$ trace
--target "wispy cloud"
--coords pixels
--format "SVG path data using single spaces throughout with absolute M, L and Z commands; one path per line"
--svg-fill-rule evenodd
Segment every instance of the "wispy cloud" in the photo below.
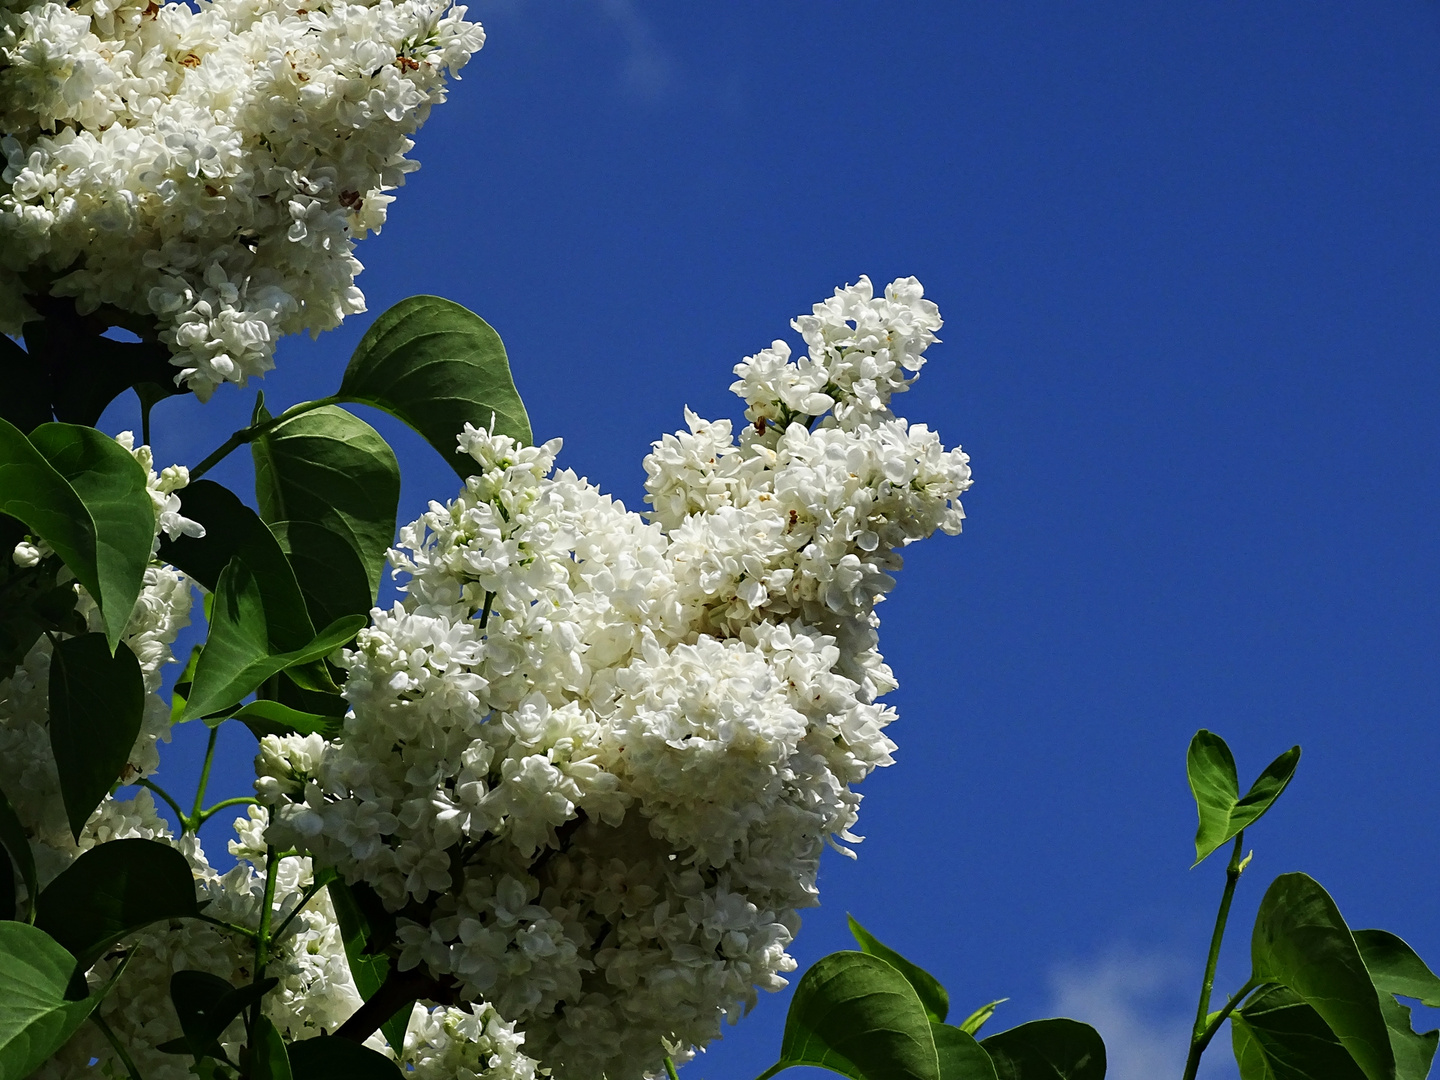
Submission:
M 1106 1044 L 1108 1064 L 1107 1080 L 1147 1080 L 1178 1075 L 1183 1069 L 1193 1015 L 1185 1004 L 1193 972 L 1166 956 L 1117 950 L 1088 964 L 1067 966 L 1054 972 L 1051 979 L 1054 1014 L 1078 1019 L 1098 1029 Z M 1206 1080 L 1231 1080 L 1238 1075 L 1228 1049 L 1228 1033 L 1222 1033 L 1203 1060 L 1200 1076 Z
M 678 66 L 668 50 L 663 46 L 650 23 L 641 15 L 633 0 L 599 0 L 600 9 L 619 29 L 627 45 L 627 52 L 622 71 L 625 87 L 634 95 L 649 100 L 659 100 L 674 88 Z

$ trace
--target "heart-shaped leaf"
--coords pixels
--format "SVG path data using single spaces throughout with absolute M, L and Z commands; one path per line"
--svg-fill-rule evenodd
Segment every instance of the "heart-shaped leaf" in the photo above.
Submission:
M 104 990 L 75 1001 L 66 997 L 76 966 L 76 958 L 44 931 L 20 922 L 0 922 L 0 1016 L 0 1077 L 21 1079 L 30 1075 L 71 1038 L 102 999 Z
M 302 1080 L 402 1080 L 404 1074 L 396 1064 L 379 1053 L 351 1040 L 334 1036 L 322 1035 L 294 1043 L 289 1048 L 290 1062 L 294 1075 Z
M 1353 936 L 1329 894 L 1309 876 L 1293 872 L 1276 878 L 1263 897 L 1252 934 L 1252 975 L 1257 981 L 1283 984 L 1318 1013 L 1369 1080 L 1394 1080 L 1396 1065 L 1380 997 L 1367 970 Z
M 271 527 L 289 557 L 315 624 L 322 625 L 344 615 L 368 613 L 376 598 L 387 551 L 394 541 L 400 485 L 399 465 L 391 448 L 371 426 L 342 408 L 327 406 L 287 419 L 252 443 L 260 517 Z
M 947 991 L 933 976 L 898 953 L 883 944 L 871 934 L 852 916 L 848 916 L 849 928 L 864 953 L 876 956 L 895 967 L 911 983 L 925 1008 L 930 1021 L 943 1024 L 948 1013 L 949 1001 Z
M 108 841 L 85 852 L 40 892 L 35 923 L 74 955 L 82 969 L 87 969 L 112 945 L 130 933 L 156 921 L 197 915 L 193 872 L 181 852 L 157 841 L 134 838 Z
M 1365 1080 L 1365 1075 L 1319 1014 L 1287 987 L 1276 986 L 1264 991 L 1231 1015 L 1232 1044 L 1242 1080 Z
M 1103 1080 L 1106 1069 L 1106 1053 L 1103 1041 L 1093 1027 L 1073 1020 L 1058 1018 L 1030 1022 L 997 1034 L 979 1042 L 993 1061 L 998 1080 Z
M 0 841 L 18 869 L 25 884 L 28 901 L 33 910 L 38 892 L 37 873 L 33 852 L 26 832 L 13 807 L 4 793 L 0 791 Z
M 122 775 L 140 732 L 145 704 L 144 678 L 138 661 L 126 644 L 120 642 L 112 655 L 103 634 L 93 633 L 60 641 L 53 651 L 49 675 L 50 739 L 70 828 L 77 842 L 86 821 Z
M 532 441 L 531 425 L 512 378 L 504 346 L 496 332 L 481 318 L 456 303 L 437 297 L 424 295 L 407 298 L 380 315 L 365 334 L 352 357 L 336 397 L 341 400 L 368 404 L 390 413 L 420 433 L 462 477 L 467 475 L 469 460 L 457 454 L 457 438 L 466 423 L 509 436 L 526 445 Z
M 30 442 L 67 481 L 87 509 L 94 528 L 97 577 L 101 592 L 91 594 L 102 609 L 107 642 L 113 651 L 125 629 L 141 589 L 154 542 L 156 521 L 145 470 L 125 448 L 95 428 L 62 423 L 41 424 L 30 435 Z
M 1370 929 L 1353 931 L 1353 935 L 1367 969 L 1377 989 L 1384 993 L 1417 999 L 1426 1006 L 1440 1007 L 1440 980 L 1407 943 L 1394 934 L 1381 930 Z
M 767 1077 L 789 1067 L 801 1065 L 819 1066 L 855 1080 L 940 1080 L 940 1063 L 928 1016 L 912 985 L 898 970 L 882 959 L 865 953 L 844 951 L 822 957 L 803 976 L 790 1003 L 779 1062 L 763 1075 Z
M 1270 808 L 1291 780 L 1300 757 L 1300 747 L 1296 746 L 1282 754 L 1270 764 L 1242 798 L 1239 793 L 1235 762 L 1227 744 L 1217 735 L 1202 729 L 1192 738 L 1187 757 L 1187 770 L 1190 786 L 1197 804 L 1199 823 L 1196 838 L 1196 866 L 1214 851 L 1257 820 Z
M 998 1080 L 994 1064 L 986 1050 L 977 1042 L 972 1034 L 954 1026 L 932 1022 L 931 1029 L 939 1060 L 941 1080 Z

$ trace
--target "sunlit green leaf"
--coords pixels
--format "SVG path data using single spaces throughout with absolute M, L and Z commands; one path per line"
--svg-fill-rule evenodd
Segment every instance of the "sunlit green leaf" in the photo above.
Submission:
M 1375 985 L 1382 992 L 1416 999 L 1426 1006 L 1440 1007 L 1440 980 L 1408 944 L 1397 936 L 1384 930 L 1368 929 L 1353 931 L 1354 939 Z
M 77 958 L 82 968 L 88 968 L 106 949 L 134 930 L 164 919 L 197 915 L 194 878 L 189 863 L 177 849 L 156 841 L 135 838 L 115 840 L 99 844 L 84 853 L 40 892 L 36 923 Z
M 1003 998 L 994 1000 L 983 1005 L 976 1009 L 957 1026 L 962 1030 L 972 1035 L 977 1035 L 979 1031 L 993 1016 L 998 1006 L 1010 999 Z
M 504 347 L 495 331 L 482 318 L 453 302 L 432 296 L 415 296 L 401 301 L 378 317 L 362 339 L 347 368 L 337 396 L 343 400 L 368 404 L 389 412 L 421 434 L 462 477 L 469 473 L 468 460 L 457 455 L 457 436 L 467 422 L 528 444 L 533 440 L 529 421 L 512 378 Z
M 77 962 L 67 950 L 42 930 L 20 922 L 0 922 L 0 1043 L 0 1078 L 18 1080 L 28 1076 L 70 1039 L 100 1001 L 103 993 L 96 993 L 77 1001 L 66 997 Z
M 911 983 L 925 1008 L 930 1020 L 943 1024 L 948 1013 L 949 1001 L 945 988 L 930 974 L 878 940 L 863 927 L 853 916 L 848 916 L 849 929 L 864 953 L 876 956 L 895 967 Z
M 1354 939 L 1329 894 L 1309 876 L 1293 872 L 1276 878 L 1262 900 L 1252 936 L 1252 962 L 1254 978 L 1286 986 L 1319 1014 L 1369 1080 L 1394 1080 L 1395 1059 L 1379 994 L 1373 984 Z
M 1106 1050 L 1102 1039 L 1092 1027 L 1074 1020 L 1058 1018 L 1030 1022 L 986 1038 L 980 1042 L 993 1061 L 998 1080 L 1102 1080 L 1106 1070 Z
M 290 1061 L 295 1076 L 301 1080 L 400 1080 L 405 1075 L 396 1064 L 379 1053 L 351 1040 L 334 1036 L 322 1036 L 293 1043 L 289 1049 Z
M 299 711 L 275 701 L 259 700 L 245 705 L 233 714 L 233 719 L 241 721 L 260 739 L 268 734 L 283 735 L 296 734 L 305 735 L 316 733 L 327 739 L 335 737 L 343 728 L 343 718 Z
M 287 419 L 252 443 L 259 511 L 289 556 L 313 619 L 318 626 L 347 614 L 367 614 L 375 601 L 386 554 L 394 540 L 400 484 L 399 465 L 391 448 L 372 427 L 342 408 L 327 406 Z
M 938 1056 L 941 1080 L 998 1080 L 993 1062 L 988 1053 L 981 1047 L 972 1034 L 957 1027 L 932 1021 L 931 1030 Z
M 1282 754 L 1270 764 L 1242 798 L 1239 793 L 1235 762 L 1227 744 L 1217 735 L 1202 729 L 1192 738 L 1187 757 L 1187 771 L 1192 792 L 1197 804 L 1199 823 L 1196 838 L 1196 864 L 1257 820 L 1270 808 L 1291 780 L 1300 757 L 1300 748 L 1296 746 Z
M 845 951 L 824 956 L 807 971 L 798 984 L 788 1012 L 779 1062 L 764 1075 L 768 1076 L 790 1066 L 809 1065 L 825 1068 L 855 1080 L 940 1080 L 940 1064 L 928 1016 L 912 985 L 898 970 L 882 959 L 865 953 Z
M 97 429 L 70 424 L 52 423 L 39 426 L 30 435 L 30 442 L 67 481 L 86 508 L 94 528 L 96 572 L 101 593 L 91 595 L 101 607 L 109 646 L 114 649 L 125 629 L 140 592 L 153 545 L 156 523 L 154 506 L 147 489 L 147 472 L 126 449 Z
M 72 834 L 78 840 L 84 824 L 121 776 L 140 732 L 145 704 L 144 677 L 135 655 L 121 642 L 112 655 L 102 634 L 94 633 L 60 641 L 53 651 L 49 674 L 50 738 L 60 782 L 61 793 Z
M 327 885 L 353 979 L 363 1000 L 369 1000 L 379 989 L 389 972 L 390 961 L 381 951 L 394 937 L 396 919 L 364 882 L 349 886 L 337 876 Z M 412 1009 L 407 1004 L 381 1026 L 382 1032 L 393 1049 L 401 1050 Z

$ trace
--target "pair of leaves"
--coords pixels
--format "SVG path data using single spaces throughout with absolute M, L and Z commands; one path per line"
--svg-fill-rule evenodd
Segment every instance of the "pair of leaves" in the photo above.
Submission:
M 382 951 L 395 934 L 395 916 L 387 911 L 373 891 L 364 882 L 349 886 L 337 876 L 327 885 L 353 979 L 363 1000 L 369 1000 L 380 988 L 389 973 L 391 960 Z M 397 1054 L 402 1050 L 412 1008 L 408 1003 L 381 1026 L 382 1033 Z
M 58 423 L 41 424 L 27 437 L 13 425 L 0 418 L 0 512 L 18 520 L 53 549 L 100 607 L 108 644 L 112 651 L 121 638 L 141 589 L 155 533 L 154 507 L 146 488 L 146 472 L 127 450 L 94 428 Z
M 1102 1080 L 1105 1070 L 1105 1046 L 1094 1029 L 1071 1020 L 1058 1019 L 1030 1022 L 978 1042 L 974 1034 L 993 1012 L 997 1001 L 981 1007 L 960 1026 L 944 1024 L 949 1008 L 948 993 L 934 977 L 876 939 L 852 918 L 850 926 L 864 952 L 838 952 L 822 958 L 801 978 L 788 1012 L 780 1059 L 763 1077 L 797 1065 L 819 1066 L 854 1080 Z
M 193 874 L 188 862 L 178 850 L 156 841 L 131 838 L 101 843 L 83 854 L 38 894 L 35 923 L 72 954 L 83 972 L 121 938 L 152 923 L 173 918 L 193 917 L 198 914 Z
M 321 658 L 348 641 L 365 621 L 361 614 L 341 618 L 316 634 L 294 572 L 278 541 L 261 519 L 226 488 L 203 479 L 186 489 L 186 513 L 206 527 L 206 536 L 161 543 L 161 555 L 212 591 L 209 636 L 195 663 L 178 720 L 185 721 L 213 714 L 225 714 L 267 679 L 283 670 L 309 690 L 334 693 L 335 689 Z
M 1410 1025 L 1410 1010 L 1395 999 L 1395 993 L 1440 1004 L 1440 982 L 1406 943 L 1386 931 L 1350 931 L 1329 894 L 1310 877 L 1298 873 L 1279 876 L 1263 898 L 1252 938 L 1253 978 L 1273 985 L 1232 1015 L 1232 1040 L 1244 1080 L 1425 1080 L 1440 1033 L 1415 1034 Z
M 1239 792 L 1237 771 L 1232 753 L 1222 738 L 1202 728 L 1192 739 L 1187 756 L 1187 775 L 1197 806 L 1199 822 L 1196 838 L 1196 865 L 1257 820 L 1273 805 L 1293 777 L 1301 752 L 1298 745 L 1282 754 L 1270 764 L 1242 798 Z
M 76 958 L 44 931 L 20 922 L 0 922 L 0 996 L 0 1077 L 24 1078 L 36 1070 L 76 1032 L 118 980 L 119 969 L 103 988 L 76 1000 L 69 996 L 76 968 Z

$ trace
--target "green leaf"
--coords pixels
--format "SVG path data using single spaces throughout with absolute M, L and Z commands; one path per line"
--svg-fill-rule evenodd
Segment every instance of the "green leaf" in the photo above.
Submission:
M 73 836 L 78 840 L 86 821 L 120 778 L 142 727 L 145 698 L 144 677 L 136 657 L 123 642 L 111 653 L 104 635 L 93 633 L 59 642 L 53 652 L 49 675 L 50 739 L 59 777 L 62 797 Z
M 0 396 L 0 417 L 12 424 L 22 432 L 27 432 L 51 419 L 50 390 L 44 365 L 33 361 L 20 345 L 7 336 L 0 334 L 0 370 L 5 374 L 5 393 Z
M 19 536 L 0 538 L 0 568 L 0 678 L 5 677 L 24 660 L 38 638 L 47 631 L 69 635 L 84 634 L 87 630 L 85 620 L 76 609 L 77 599 L 74 581 L 56 582 L 64 563 L 57 557 L 51 556 L 30 567 L 18 567 L 8 555 L 25 532 L 25 526 L 19 525 Z M 5 517 L 4 522 L 20 523 Z
M 1379 995 L 1371 980 L 1354 939 L 1329 894 L 1316 882 L 1305 874 L 1295 873 L 1278 876 L 1263 897 L 1252 934 L 1253 978 L 1287 986 L 1319 1014 L 1370 1080 L 1395 1080 L 1395 1060 Z
M 16 920 L 18 903 L 15 875 L 15 868 L 11 859 L 7 855 L 0 859 L 0 920 Z
M 303 1080 L 400 1080 L 404 1075 L 396 1064 L 379 1053 L 351 1040 L 334 1036 L 322 1035 L 291 1044 L 289 1049 L 290 1061 L 295 1074 Z
M 192 648 L 185 665 L 177 677 L 172 689 L 171 712 L 171 723 L 178 723 L 184 711 L 193 682 L 194 671 L 203 647 L 195 644 Z
M 798 984 L 788 1012 L 779 1061 L 765 1076 L 796 1065 L 819 1066 L 856 1080 L 940 1080 L 939 1059 L 927 1015 L 913 987 L 898 970 L 880 958 L 865 953 L 844 951 L 824 956 L 807 971 Z
M 259 700 L 248 704 L 236 711 L 232 718 L 243 722 L 259 739 L 268 734 L 282 735 L 319 733 L 326 739 L 332 739 L 343 730 L 343 718 L 299 711 L 275 701 Z M 213 726 L 222 721 L 214 720 L 206 722 Z
M 1397 936 L 1384 930 L 1369 929 L 1353 931 L 1354 939 L 1376 988 L 1382 992 L 1416 999 L 1426 1006 L 1440 1007 L 1440 980 L 1406 942 Z
M 1235 762 L 1227 744 L 1217 735 L 1202 729 L 1192 738 L 1187 757 L 1187 770 L 1190 786 L 1197 804 L 1199 823 L 1196 838 L 1196 865 L 1262 816 L 1281 794 L 1292 778 L 1300 757 L 1300 747 L 1296 746 L 1282 754 L 1268 766 L 1242 799 L 1239 794 Z
M 354 983 L 363 1000 L 369 1000 L 379 989 L 389 972 L 390 961 L 381 951 L 394 937 L 396 920 L 370 888 L 362 883 L 348 885 L 336 875 L 327 885 Z M 382 1032 L 393 1049 L 401 1052 L 412 1009 L 406 1004 L 381 1026 Z
M 912 985 L 925 1008 L 928 1018 L 934 1022 L 944 1024 L 948 1011 L 949 1003 L 947 991 L 933 976 L 881 942 L 872 935 L 852 916 L 847 916 L 850 930 L 863 952 L 880 958 L 898 970 Z
M 252 443 L 260 516 L 272 529 L 289 556 L 315 623 L 322 624 L 347 614 L 368 614 L 376 599 L 386 555 L 395 538 L 400 482 L 399 465 L 391 448 L 371 426 L 342 408 L 327 406 L 289 418 Z
M 40 893 L 35 924 L 75 955 L 82 970 L 91 966 L 110 946 L 133 931 L 160 920 L 198 915 L 193 874 L 187 861 L 178 850 L 156 841 L 141 839 L 120 839 L 97 845 L 81 855 Z
M 457 437 L 467 422 L 529 445 L 533 438 L 527 414 L 514 384 L 503 344 L 488 323 L 459 305 L 435 296 L 414 296 L 400 302 L 379 316 L 361 340 L 344 375 L 337 398 L 371 405 L 394 415 L 422 435 L 463 478 L 470 471 L 457 450 Z
M 251 1067 L 246 1074 L 252 1080 L 292 1080 L 293 1074 L 286 1047 L 279 1032 L 267 1017 L 260 1015 L 255 1021 L 251 1042 L 247 1049 Z M 310 1080 L 306 1074 L 301 1073 L 300 1080 Z
M 302 666 L 318 661 L 351 640 L 367 621 L 363 615 L 341 617 L 299 648 L 280 652 L 273 636 L 274 625 L 259 582 L 240 556 L 236 557 L 221 575 L 212 611 L 210 632 L 196 667 L 190 694 L 180 720 L 186 721 L 225 710 L 236 704 L 274 674 L 287 669 L 299 682 Z M 306 689 L 335 689 L 311 681 Z
M 972 1035 L 976 1035 L 986 1022 L 992 1018 L 998 1005 L 1009 1000 L 1008 998 L 1001 998 L 982 1005 L 957 1026 L 962 1030 Z
M 101 609 L 109 646 L 113 650 L 127 626 L 149 565 L 156 527 L 154 505 L 147 491 L 147 472 L 128 451 L 96 428 L 51 422 L 36 428 L 30 435 L 31 443 L 67 481 L 87 509 L 94 528 L 97 579 L 101 592 L 91 594 Z
M 226 980 L 207 972 L 195 970 L 183 970 L 173 973 L 170 983 L 171 998 L 182 1028 L 184 1051 L 198 1058 L 205 1056 L 220 1056 L 219 1039 L 245 1008 L 279 984 L 277 978 L 269 978 L 235 988 Z
M 1365 1080 L 1365 1075 L 1319 1014 L 1285 986 L 1277 986 L 1264 991 L 1231 1015 L 1232 1044 L 1242 1080 Z
M 39 892 L 36 865 L 27 834 L 13 807 L 4 793 L 0 791 L 0 841 L 19 870 L 26 887 L 28 902 L 33 910 Z
M 1103 1040 L 1091 1026 L 1070 1019 L 1056 1018 L 1026 1023 L 982 1040 L 980 1044 L 991 1056 L 998 1080 L 1103 1080 L 1106 1069 L 1106 1053 Z
M 53 549 L 94 599 L 103 598 L 98 568 L 95 525 L 89 511 L 70 483 L 20 431 L 7 421 L 0 419 L 0 512 L 18 520 Z
M 23 923 L 0 922 L 0 1001 L 0 1078 L 19 1080 L 31 1074 L 72 1037 L 103 997 L 103 990 L 77 1001 L 65 997 L 77 964 L 74 957 L 45 932 Z
M 958 1027 L 932 1022 L 931 1029 L 939 1059 L 941 1080 L 998 1080 L 993 1061 L 971 1034 Z
M 1381 1010 L 1385 1018 L 1396 1063 L 1396 1080 L 1426 1080 L 1440 1039 L 1440 1030 L 1432 1030 L 1423 1034 L 1416 1033 L 1412 1027 L 1411 1010 L 1389 994 L 1381 994 Z

